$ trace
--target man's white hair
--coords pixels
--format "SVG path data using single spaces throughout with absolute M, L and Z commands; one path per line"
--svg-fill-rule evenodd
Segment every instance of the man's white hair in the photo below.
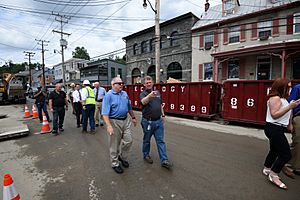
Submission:
M 112 85 L 116 82 L 118 82 L 115 80 L 121 80 L 121 81 L 123 80 L 119 77 L 114 77 L 111 81 L 111 85 Z

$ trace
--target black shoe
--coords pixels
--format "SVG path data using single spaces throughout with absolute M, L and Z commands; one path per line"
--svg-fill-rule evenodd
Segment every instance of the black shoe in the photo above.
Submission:
M 47 121 L 49 122 L 49 123 L 53 121 L 51 119 Z
M 62 128 L 60 128 L 59 131 L 62 132 L 65 130 Z
M 43 121 L 40 121 L 40 123 L 43 123 Z
M 172 166 L 168 160 L 164 160 L 161 164 L 161 166 L 167 169 L 171 169 Z
M 147 163 L 152 164 L 153 164 L 153 162 L 152 158 L 148 155 L 145 157 L 144 158 L 144 159 Z
M 101 122 L 100 126 L 104 126 L 103 122 L 102 124 Z
M 94 125 L 97 127 L 99 127 L 99 124 Z
M 115 166 L 117 167 L 112 167 L 116 173 L 121 174 L 125 171 L 120 167 L 122 166 Z
M 119 156 L 118 159 L 121 163 L 123 167 L 128 168 L 129 166 L 129 165 L 128 161 L 124 160 Z
M 300 170 L 293 170 L 293 172 L 294 174 L 299 176 L 300 174 Z
M 95 130 L 91 130 L 90 132 L 91 134 L 95 134 L 97 132 Z
M 82 130 L 82 133 L 85 134 L 87 133 L 87 130 Z
M 77 128 L 80 128 L 82 126 L 78 125 L 77 124 Z
M 52 135 L 53 133 L 56 137 L 58 134 L 57 130 L 52 130 Z

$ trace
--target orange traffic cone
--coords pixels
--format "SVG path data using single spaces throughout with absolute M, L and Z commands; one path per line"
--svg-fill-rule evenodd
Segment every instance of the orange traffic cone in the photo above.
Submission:
M 4 181 L 3 194 L 3 200 L 20 200 L 20 196 L 17 192 L 13 182 L 13 180 L 10 174 L 6 174 L 4 177 Z
M 24 118 L 29 118 L 31 116 L 30 113 L 29 109 L 28 109 L 27 105 L 25 105 Z
M 33 103 L 32 110 L 32 119 L 34 119 L 38 118 L 38 113 L 34 104 Z
M 43 120 L 41 134 L 48 133 L 52 132 L 51 131 L 50 126 L 47 120 L 47 118 L 44 112 L 43 115 Z

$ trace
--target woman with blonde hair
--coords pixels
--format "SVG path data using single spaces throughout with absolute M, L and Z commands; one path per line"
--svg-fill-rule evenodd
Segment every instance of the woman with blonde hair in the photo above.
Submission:
M 287 189 L 287 187 L 280 179 L 279 175 L 278 175 L 284 166 L 291 158 L 291 153 L 288 141 L 284 133 L 286 129 L 292 130 L 293 129 L 291 121 L 291 110 L 300 104 L 300 100 L 292 101 L 289 104 L 287 100 L 290 90 L 291 84 L 289 80 L 283 79 L 276 79 L 272 86 L 270 93 L 268 96 L 269 98 L 267 105 L 266 125 L 264 130 L 266 135 L 269 140 L 270 148 L 269 152 L 265 160 L 263 172 L 268 177 L 269 181 L 270 181 L 280 188 Z

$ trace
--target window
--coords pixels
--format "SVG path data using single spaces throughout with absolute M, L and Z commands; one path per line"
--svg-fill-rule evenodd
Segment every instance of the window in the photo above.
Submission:
M 133 54 L 136 55 L 138 54 L 138 46 L 139 45 L 135 44 L 133 46 Z
M 226 0 L 224 6 L 224 13 L 225 15 L 234 13 L 234 9 L 235 5 L 234 0 Z
M 260 40 L 266 40 L 270 37 L 268 36 L 271 36 L 272 26 L 272 21 L 271 20 L 267 21 L 259 22 L 258 26 L 259 32 L 259 36 Z
M 271 76 L 270 77 L 271 73 L 271 58 L 269 57 L 258 57 L 257 64 L 257 80 L 270 80 Z
M 208 32 L 210 33 L 205 33 L 204 37 L 205 45 L 205 50 L 207 50 L 211 49 L 211 48 L 213 45 L 214 36 L 213 32 Z
M 294 16 L 294 33 L 300 33 L 300 13 L 295 13 Z
M 204 66 L 204 80 L 212 80 L 213 72 L 213 68 L 212 63 L 205 63 Z
M 121 79 L 122 77 L 122 69 L 120 68 L 118 68 L 118 74 L 120 77 Z
M 177 31 L 174 31 L 171 35 L 171 39 L 170 46 L 175 46 L 179 45 L 179 35 Z
M 141 44 L 141 53 L 147 53 L 148 51 L 148 41 L 143 41 Z
M 162 35 L 161 37 L 160 46 L 162 49 L 165 48 L 169 47 L 168 46 L 168 42 L 167 37 L 166 35 Z
M 235 79 L 239 78 L 239 60 L 232 60 L 228 61 L 228 79 Z
M 235 43 L 240 41 L 240 26 L 232 26 L 234 27 L 230 27 L 229 30 L 229 43 Z
M 116 77 L 115 70 L 115 68 L 113 67 L 111 67 L 111 78 L 112 78 Z
M 154 51 L 155 49 L 155 38 L 154 38 L 150 40 L 150 52 Z

